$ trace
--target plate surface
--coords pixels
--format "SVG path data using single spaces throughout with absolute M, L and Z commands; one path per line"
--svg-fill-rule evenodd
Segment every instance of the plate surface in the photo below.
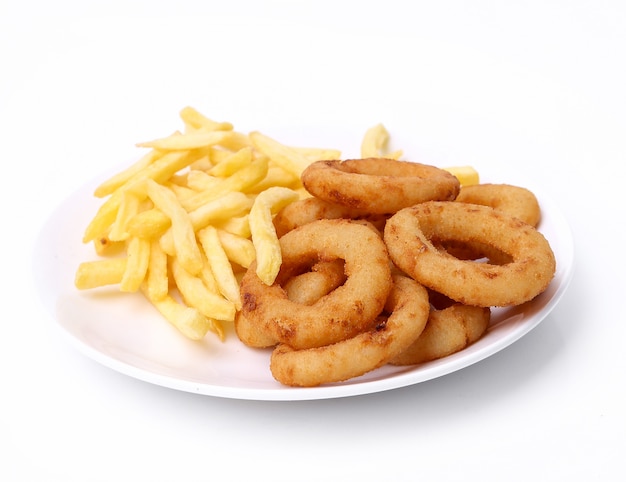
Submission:
M 75 270 L 80 262 L 96 258 L 91 245 L 82 245 L 82 232 L 102 201 L 92 196 L 93 189 L 104 177 L 85 186 L 73 194 L 60 205 L 43 228 L 35 250 L 36 281 L 42 300 L 71 342 L 86 355 L 104 365 L 132 377 L 173 389 L 220 397 L 257 400 L 309 400 L 352 396 L 383 391 L 419 383 L 454 372 L 484 359 L 511 345 L 533 329 L 550 313 L 565 292 L 573 273 L 573 242 L 569 226 L 557 205 L 548 197 L 529 186 L 536 193 L 542 208 L 542 219 L 539 229 L 549 240 L 557 259 L 556 275 L 546 291 L 532 301 L 519 307 L 493 309 L 491 328 L 478 342 L 458 353 L 442 359 L 412 367 L 398 367 L 386 366 L 362 376 L 342 383 L 313 388 L 292 388 L 281 385 L 272 378 L 269 368 L 269 351 L 245 347 L 231 330 L 223 343 L 210 333 L 201 343 L 187 340 L 171 327 L 141 295 L 119 293 L 116 287 L 79 293 L 73 286 Z

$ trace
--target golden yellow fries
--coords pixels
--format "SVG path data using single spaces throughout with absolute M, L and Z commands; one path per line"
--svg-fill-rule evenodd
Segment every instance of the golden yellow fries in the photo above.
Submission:
M 264 271 L 264 279 L 271 283 L 278 271 L 282 260 L 271 218 L 279 208 L 299 198 L 301 171 L 310 163 L 328 156 L 339 157 L 339 152 L 333 149 L 297 148 L 286 146 L 260 133 L 245 134 L 235 131 L 231 123 L 213 121 L 191 107 L 185 107 L 179 114 L 185 128 L 168 136 L 137 144 L 149 150 L 138 161 L 101 183 L 93 194 L 104 201 L 86 228 L 83 237 L 85 243 L 92 241 L 96 254 L 103 259 L 82 262 L 76 271 L 75 286 L 82 290 L 117 284 L 121 292 L 141 292 L 170 323 L 190 339 L 201 339 L 210 330 L 222 339 L 225 335 L 224 323 L 232 322 L 241 305 L 237 273 L 248 268 L 256 258 Z

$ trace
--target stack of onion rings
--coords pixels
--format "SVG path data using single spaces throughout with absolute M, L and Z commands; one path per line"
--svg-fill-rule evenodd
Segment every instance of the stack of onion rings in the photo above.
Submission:
M 508 185 L 463 186 L 449 173 L 435 167 L 388 159 L 370 159 L 314 162 L 302 174 L 302 183 L 313 197 L 291 203 L 273 218 L 284 260 L 275 283 L 269 287 L 256 278 L 252 265 L 244 275 L 241 285 L 243 307 L 234 324 L 239 338 L 248 346 L 271 347 L 270 369 L 276 381 L 291 386 L 312 386 L 343 381 L 361 375 L 384 364 L 409 365 L 422 363 L 453 354 L 478 340 L 489 328 L 491 307 L 520 305 L 544 291 L 555 274 L 555 258 L 548 242 L 536 228 L 540 218 L 539 203 L 529 190 Z M 438 302 L 443 296 L 447 301 L 444 306 Z

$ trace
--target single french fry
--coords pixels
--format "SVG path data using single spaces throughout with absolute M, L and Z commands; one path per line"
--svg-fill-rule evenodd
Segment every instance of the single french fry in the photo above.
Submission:
M 362 140 L 361 147 L 361 158 L 383 157 L 397 159 L 402 156 L 402 151 L 398 151 L 391 153 L 384 151 L 389 141 L 389 133 L 383 124 L 377 124 L 367 130 Z
M 219 240 L 216 228 L 212 226 L 209 226 L 199 231 L 197 235 L 218 285 L 220 292 L 225 298 L 233 303 L 238 310 L 241 309 L 241 305 L 239 284 L 235 277 L 232 266 Z
M 149 179 L 146 183 L 148 195 L 158 209 L 171 219 L 171 230 L 176 253 L 181 263 L 187 270 L 193 274 L 197 274 L 200 269 L 202 261 L 201 252 L 197 244 L 193 227 L 189 214 L 185 211 L 176 198 L 172 191 L 162 186 Z
M 191 106 L 186 106 L 180 111 L 179 115 L 185 124 L 186 125 L 194 129 L 219 130 L 233 130 L 233 125 L 228 122 L 217 122 L 208 118 Z
M 203 315 L 217 320 L 226 321 L 234 321 L 236 310 L 234 303 L 226 299 L 219 292 L 211 292 L 201 279 L 191 274 L 183 268 L 176 259 L 172 259 L 171 264 L 172 274 L 178 289 L 186 304 L 199 310 Z
M 252 241 L 254 245 L 256 254 L 256 273 L 265 284 L 272 285 L 279 271 L 282 261 L 281 249 L 273 222 L 273 214 L 292 202 L 296 201 L 299 197 L 298 193 L 288 188 L 272 187 L 258 195 L 250 211 L 249 219 Z
M 361 158 L 379 157 L 383 149 L 386 145 L 389 139 L 389 134 L 383 124 L 377 124 L 367 130 L 362 140 L 361 147 Z
M 121 292 L 134 292 L 138 291 L 145 278 L 148 268 L 150 257 L 150 242 L 141 238 L 131 238 L 128 243 L 127 254 L 127 264 L 120 285 Z
M 201 279 L 209 291 L 216 293 L 220 292 L 219 286 L 216 279 L 208 260 L 203 252 L 203 264 L 201 270 L 197 276 Z
M 169 292 L 168 261 L 168 256 L 161 248 L 157 239 L 151 241 L 150 246 L 150 254 L 148 267 L 144 287 L 147 292 L 149 299 L 161 299 L 167 296 Z
M 78 267 L 75 276 L 75 286 L 80 290 L 85 290 L 110 285 L 119 284 L 123 277 L 127 263 L 127 258 L 113 258 L 82 262 Z

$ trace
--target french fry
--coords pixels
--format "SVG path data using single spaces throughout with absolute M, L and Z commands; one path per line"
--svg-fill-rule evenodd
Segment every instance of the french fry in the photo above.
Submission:
M 180 111 L 179 115 L 187 127 L 193 129 L 220 130 L 233 130 L 233 125 L 228 122 L 217 122 L 208 118 L 191 106 L 186 106 Z
M 190 272 L 196 275 L 199 270 L 202 262 L 201 253 L 196 241 L 195 234 L 191 220 L 188 213 L 184 210 L 172 192 L 166 188 L 151 180 L 146 180 L 147 194 L 154 203 L 157 208 L 170 218 L 171 222 L 171 230 L 176 253 L 182 265 Z
M 146 292 L 148 299 L 163 299 L 168 295 L 169 291 L 168 262 L 168 256 L 161 248 L 158 240 L 154 239 L 150 245 L 150 255 L 149 262 L 144 284 L 142 288 Z
M 201 270 L 198 276 L 202 281 L 210 292 L 216 293 L 220 292 L 220 290 L 216 279 L 208 260 L 203 252 L 203 265 Z
M 75 286 L 80 290 L 85 290 L 110 285 L 119 284 L 123 277 L 127 263 L 127 259 L 125 258 L 114 258 L 83 262 L 79 264 L 75 276 Z
M 186 304 L 197 309 L 205 316 L 216 320 L 227 321 L 234 321 L 236 310 L 234 303 L 226 299 L 219 293 L 210 291 L 201 279 L 191 274 L 183 268 L 175 258 L 171 263 L 172 274 L 177 287 Z
M 120 290 L 124 292 L 134 292 L 138 291 L 145 278 L 148 268 L 150 257 L 150 242 L 141 238 L 131 238 L 128 243 L 127 254 L 127 262 L 125 271 L 120 283 Z
M 281 249 L 273 222 L 273 215 L 285 206 L 299 199 L 298 193 L 288 188 L 273 187 L 264 191 L 257 196 L 251 209 L 249 219 L 252 241 L 254 245 L 256 254 L 256 273 L 265 284 L 272 285 L 279 271 L 282 260 Z
M 214 274 L 220 291 L 225 298 L 233 303 L 238 310 L 241 308 L 239 284 L 235 277 L 232 266 L 221 244 L 215 227 L 208 226 L 198 232 L 198 238 L 210 265 L 211 269 Z
M 362 140 L 361 147 L 361 158 L 370 158 L 383 157 L 397 159 L 402 156 L 402 151 L 398 151 L 391 153 L 385 151 L 390 136 L 383 124 L 377 124 L 367 130 Z

